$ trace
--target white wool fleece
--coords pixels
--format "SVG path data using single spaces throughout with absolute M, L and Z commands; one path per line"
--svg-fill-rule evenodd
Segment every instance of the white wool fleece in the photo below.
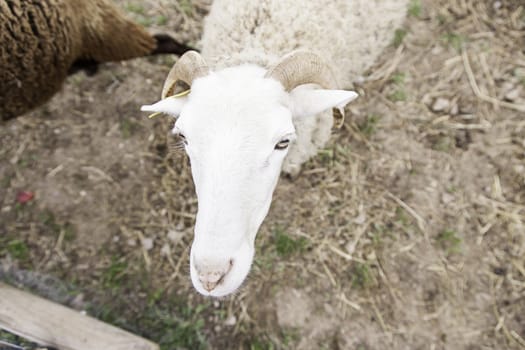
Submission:
M 282 56 L 298 49 L 311 51 L 321 56 L 332 68 L 337 80 L 338 88 L 349 88 L 354 80 L 373 64 L 382 51 L 392 40 L 395 29 L 400 27 L 406 15 L 408 0 L 242 0 L 214 0 L 209 16 L 205 20 L 204 32 L 201 43 L 203 56 L 214 70 L 246 63 L 254 63 L 266 68 L 277 62 Z M 298 172 L 301 164 L 310 158 L 328 141 L 333 123 L 331 112 L 325 112 L 313 118 L 296 121 L 297 141 L 290 150 L 282 171 L 294 174 Z

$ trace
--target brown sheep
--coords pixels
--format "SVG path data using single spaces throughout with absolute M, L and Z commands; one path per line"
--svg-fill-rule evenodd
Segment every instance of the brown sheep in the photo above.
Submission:
M 67 75 L 83 69 L 88 73 L 94 73 L 98 63 L 124 60 L 149 55 L 164 53 L 172 53 L 180 55 L 191 48 L 181 44 L 166 34 L 151 35 L 142 27 L 126 18 L 109 0 L 0 0 L 0 116 L 3 121 L 20 115 L 42 104 L 52 97 L 61 87 Z

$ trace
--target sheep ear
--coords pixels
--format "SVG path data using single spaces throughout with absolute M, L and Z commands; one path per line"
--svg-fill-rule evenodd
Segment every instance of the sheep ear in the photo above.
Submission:
M 347 104 L 356 98 L 358 95 L 355 91 L 337 90 L 313 89 L 307 86 L 299 86 L 290 92 L 291 102 L 291 109 L 293 117 L 305 117 L 312 116 L 329 109 L 335 108 L 342 109 Z
M 179 97 L 175 98 L 171 97 L 161 100 L 151 105 L 144 105 L 141 107 L 141 111 L 164 113 L 176 117 L 180 115 L 182 109 L 186 103 L 188 98 L 187 95 L 183 97 Z

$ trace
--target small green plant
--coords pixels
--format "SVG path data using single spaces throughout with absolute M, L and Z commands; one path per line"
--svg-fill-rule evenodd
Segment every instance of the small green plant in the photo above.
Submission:
M 407 97 L 406 93 L 404 89 L 401 88 L 394 91 L 394 92 L 389 95 L 388 94 L 388 99 L 389 99 L 394 102 L 402 101 L 406 101 Z
M 226 319 L 228 314 L 227 311 L 228 310 L 221 309 L 217 309 L 213 311 L 213 314 L 220 320 L 224 320 Z
M 335 154 L 334 149 L 328 148 L 323 148 L 325 149 L 320 149 L 317 153 L 318 157 L 319 157 L 323 165 L 328 165 L 332 163 L 334 159 Z
M 364 122 L 358 126 L 360 131 L 366 136 L 368 137 L 370 136 L 376 131 L 377 125 L 380 119 L 380 116 L 375 114 L 371 114 L 366 117 L 366 118 Z
M 188 306 L 182 307 L 178 310 L 179 314 L 173 312 L 163 311 L 156 309 L 150 317 L 149 321 L 154 322 L 154 328 L 159 334 L 163 333 L 158 341 L 162 350 L 180 349 L 181 347 L 189 349 L 203 350 L 207 348 L 207 342 L 202 331 L 205 323 L 201 313 L 206 306 L 201 304 L 194 308 Z M 159 318 L 154 320 L 153 315 Z
M 129 13 L 130 12 L 137 14 L 142 15 L 145 13 L 145 9 L 143 5 L 139 3 L 135 2 L 131 3 L 128 3 L 126 7 L 126 9 Z
M 519 79 L 520 83 L 525 87 L 525 69 L 519 68 L 515 68 L 513 74 L 514 76 Z M 524 17 L 525 19 L 525 14 Z
M 440 135 L 435 141 L 432 145 L 432 149 L 442 152 L 448 152 L 452 149 L 454 148 L 454 141 L 450 136 L 446 135 Z
M 301 237 L 294 239 L 287 234 L 282 230 L 278 228 L 274 232 L 275 245 L 278 255 L 286 257 L 298 252 L 301 252 L 305 250 L 308 243 L 307 239 L 305 237 Z
M 394 74 L 393 74 L 391 78 L 391 80 L 394 84 L 399 85 L 403 85 L 405 81 L 406 75 L 406 74 L 402 72 L 398 72 Z
M 401 72 L 396 72 L 398 73 L 393 74 L 390 80 L 397 88 L 392 93 L 388 95 L 388 99 L 389 99 L 394 102 L 401 101 L 405 101 L 407 98 L 406 91 L 405 93 L 404 85 L 406 77 L 405 73 Z
M 161 298 L 164 293 L 164 289 L 160 288 L 157 289 L 152 291 L 148 293 L 148 305 L 151 306 L 155 305 Z
M 0 188 L 8 188 L 10 185 L 12 180 L 14 179 L 14 175 L 12 175 L 10 174 L 3 177 L 0 182 Z
M 138 23 L 145 27 L 149 27 L 154 23 L 154 19 L 150 17 L 141 15 L 140 17 L 139 15 L 137 19 L 136 19 Z
M 72 224 L 68 223 L 66 223 L 66 224 L 62 226 L 62 230 L 64 230 L 64 240 L 70 242 L 74 240 L 76 236 L 76 232 L 75 232 Z
M 0 343 L 0 349 L 12 350 L 21 349 L 35 349 L 39 348 L 39 346 L 21 337 L 8 332 L 0 328 L 0 340 L 5 343 Z M 13 344 L 13 347 L 9 346 Z
M 254 266 L 259 269 L 266 270 L 270 270 L 275 263 L 276 258 L 275 254 L 272 249 L 266 249 L 266 246 L 265 248 L 261 254 L 256 254 L 254 260 Z
M 450 32 L 443 36 L 443 39 L 448 46 L 453 48 L 457 51 L 460 52 L 462 48 L 466 41 L 465 39 L 466 38 L 461 35 L 456 33 Z
M 54 232 L 59 232 L 60 230 L 60 225 L 58 224 L 57 223 L 53 212 L 47 209 L 46 209 L 40 213 L 39 214 L 39 219 L 42 224 L 49 229 Z
M 150 305 L 140 311 L 140 317 L 133 317 L 129 315 L 122 316 L 122 310 L 129 310 L 128 301 L 111 299 L 107 305 L 90 310 L 90 314 L 103 321 L 117 326 L 153 340 L 159 344 L 161 350 L 188 349 L 205 350 L 208 346 L 203 330 L 205 322 L 203 312 L 209 305 L 207 304 L 200 304 L 195 307 L 190 307 L 187 302 L 175 301 L 172 297 L 168 297 L 159 301 L 159 305 Z
M 369 236 L 371 236 L 372 242 L 374 245 L 381 245 L 384 237 L 387 236 L 387 231 L 385 227 L 381 224 L 376 223 L 372 223 L 372 230 L 373 231 L 369 232 Z
M 107 288 L 117 289 L 121 284 L 123 280 L 127 273 L 127 269 L 128 267 L 127 262 L 121 259 L 117 260 L 116 258 L 112 258 L 111 264 L 103 273 L 101 277 L 103 285 Z
M 290 329 L 285 329 L 281 331 L 281 336 L 282 342 L 287 348 L 289 347 L 293 347 L 301 338 L 299 331 L 300 330 L 288 328 Z
M 122 137 L 126 139 L 131 137 L 137 130 L 139 125 L 135 122 L 131 120 L 125 118 L 121 118 L 119 124 Z
M 441 25 L 443 25 L 449 22 L 450 18 L 447 16 L 443 14 L 439 14 L 437 17 L 438 23 Z
M 11 241 L 7 244 L 7 250 L 10 255 L 14 258 L 20 260 L 26 260 L 29 256 L 29 250 L 25 242 L 21 240 L 16 239 Z
M 397 207 L 396 210 L 396 217 L 395 215 L 396 223 L 399 225 L 404 228 L 408 227 L 411 223 L 410 218 L 407 214 L 405 210 L 406 209 L 400 208 L 402 207 Z
M 364 289 L 368 287 L 372 284 L 373 278 L 369 267 L 367 263 L 362 263 L 356 262 L 352 267 L 350 271 L 351 275 L 351 284 L 353 288 L 360 289 Z
M 135 16 L 135 20 L 142 25 L 146 27 L 150 27 L 153 23 L 157 22 L 157 19 L 147 15 L 145 7 L 139 2 L 133 2 L 127 4 L 126 9 L 129 12 L 134 14 Z
M 168 17 L 164 15 L 160 15 L 156 17 L 156 24 L 160 26 L 162 26 L 166 25 L 168 21 Z
M 409 5 L 408 14 L 413 17 L 419 18 L 421 14 L 421 4 L 420 0 L 412 0 Z
M 249 349 L 252 350 L 273 350 L 275 349 L 274 344 L 270 341 L 263 339 L 255 338 L 249 345 Z
M 69 223 L 61 224 L 58 223 L 53 212 L 48 209 L 46 209 L 38 214 L 39 221 L 50 231 L 54 234 L 58 236 L 64 231 L 64 241 L 72 241 L 76 236 L 73 225 Z
M 461 250 L 461 240 L 458 236 L 457 232 L 453 230 L 447 229 L 439 233 L 436 240 L 440 247 L 446 251 L 448 255 L 459 253 Z
M 407 31 L 404 29 L 396 29 L 394 34 L 393 45 L 393 46 L 397 48 L 398 47 L 401 45 L 404 39 L 407 34 Z
M 193 7 L 191 1 L 192 0 L 179 0 L 179 5 L 180 9 L 184 12 L 185 15 L 189 16 L 191 15 L 193 11 Z
M 21 157 L 18 161 L 18 165 L 21 167 L 26 168 L 31 167 L 37 160 L 37 156 L 34 154 L 25 154 L 25 155 Z

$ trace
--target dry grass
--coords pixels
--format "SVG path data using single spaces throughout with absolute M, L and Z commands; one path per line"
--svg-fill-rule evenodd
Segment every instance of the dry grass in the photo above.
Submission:
M 153 338 L 168 347 L 267 349 L 271 348 L 332 349 L 525 349 L 525 7 L 518 1 L 413 1 L 403 36 L 397 35 L 396 47 L 389 48 L 364 81 L 356 86 L 362 97 L 347 109 L 348 117 L 330 145 L 306 165 L 297 180 L 281 179 L 269 214 L 258 236 L 255 265 L 247 283 L 235 296 L 214 302 L 196 295 L 189 282 L 187 258 L 197 204 L 185 154 L 170 151 L 166 137 L 169 121 L 158 119 L 149 120 L 136 110 L 141 103 L 155 101 L 170 60 L 154 59 L 109 66 L 95 78 L 72 77 L 64 91 L 47 106 L 1 128 L 1 221 L 0 254 L 16 267 L 56 275 L 77 288 L 84 301 L 76 307 L 86 307 L 101 318 Z M 154 0 L 139 8 L 120 1 L 136 18 L 161 16 L 159 28 L 184 28 L 179 37 L 196 41 L 207 4 Z M 37 194 L 33 204 L 17 207 L 13 202 L 18 190 L 33 190 Z

